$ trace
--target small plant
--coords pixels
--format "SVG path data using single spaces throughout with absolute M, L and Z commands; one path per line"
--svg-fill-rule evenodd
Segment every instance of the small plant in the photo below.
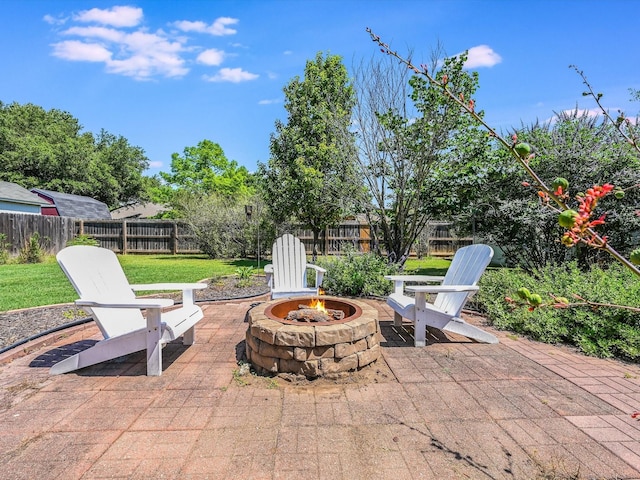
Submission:
M 236 283 L 239 287 L 243 287 L 250 286 L 252 282 L 252 278 L 254 271 L 254 267 L 250 266 L 245 267 L 239 267 L 234 271 L 240 280 Z
M 384 275 L 391 275 L 397 273 L 397 266 L 388 264 L 385 259 L 372 253 L 360 253 L 350 249 L 345 255 L 331 259 L 323 260 L 320 265 L 327 269 L 322 286 L 328 294 L 350 296 L 384 296 L 389 294 L 393 287 L 392 283 L 384 279 Z
M 87 317 L 87 314 L 83 310 L 76 308 L 64 311 L 62 315 L 66 319 L 70 321 L 78 320 Z
M 42 263 L 44 256 L 44 252 L 43 248 L 41 244 L 41 239 L 39 233 L 35 232 L 29 238 L 25 246 L 21 250 L 18 257 L 18 263 Z
M 9 260 L 9 248 L 11 245 L 6 241 L 6 237 L 7 238 L 5 234 L 0 234 L 0 265 L 5 264 L 7 264 Z
M 84 245 L 93 246 L 99 246 L 99 241 L 91 236 L 84 234 L 80 234 L 66 242 L 66 246 Z
M 250 364 L 246 362 L 238 362 L 238 368 L 233 370 L 232 375 L 235 382 L 240 386 L 245 386 L 249 384 L 245 377 L 251 374 Z

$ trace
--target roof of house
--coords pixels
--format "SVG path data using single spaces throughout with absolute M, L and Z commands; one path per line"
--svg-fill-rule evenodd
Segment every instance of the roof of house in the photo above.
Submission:
M 3 201 L 22 204 L 43 206 L 49 204 L 37 195 L 17 184 L 0 180 L 0 201 Z
M 58 212 L 58 216 L 88 219 L 112 219 L 109 210 L 106 204 L 90 197 L 63 193 L 34 188 L 31 191 L 40 195 L 43 197 L 51 199 Z
M 146 218 L 153 217 L 159 213 L 166 211 L 168 208 L 162 205 L 149 202 L 147 203 L 135 203 L 121 207 L 111 211 L 111 218 L 116 219 L 139 218 Z

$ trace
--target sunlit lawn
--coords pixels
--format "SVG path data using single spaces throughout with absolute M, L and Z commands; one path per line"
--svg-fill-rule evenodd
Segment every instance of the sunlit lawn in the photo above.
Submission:
M 9 310 L 61 303 L 69 303 L 78 298 L 73 288 L 53 257 L 48 257 L 44 263 L 36 264 L 18 264 L 0 265 L 0 312 Z M 238 267 L 257 266 L 255 260 L 213 260 L 201 255 L 127 255 L 118 257 L 130 283 L 193 282 L 218 276 L 232 275 Z M 267 262 L 261 262 L 262 267 Z
M 73 302 L 78 296 L 53 257 L 48 257 L 44 263 L 36 264 L 18 264 L 0 265 L 0 312 L 16 309 Z M 262 260 L 259 270 L 255 260 L 248 259 L 228 260 L 213 260 L 201 255 L 127 255 L 118 257 L 130 283 L 194 282 L 219 276 L 233 275 L 238 267 L 253 266 L 258 274 L 266 262 Z M 420 259 L 408 259 L 405 268 L 406 273 L 430 275 L 444 275 L 450 262 L 446 260 L 431 257 Z

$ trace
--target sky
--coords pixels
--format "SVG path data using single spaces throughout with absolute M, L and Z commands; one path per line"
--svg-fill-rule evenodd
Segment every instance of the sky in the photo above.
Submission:
M 629 88 L 640 89 L 640 52 L 636 39 L 640 0 L 219 0 L 67 1 L 45 0 L 2 0 L 0 15 L 0 102 L 28 104 L 70 112 L 83 127 L 83 132 L 99 133 L 101 129 L 126 138 L 130 144 L 143 149 L 151 164 L 145 175 L 171 171 L 171 156 L 206 139 L 218 143 L 229 158 L 251 171 L 269 159 L 269 142 L 277 120 L 286 121 L 283 88 L 296 76 L 303 78 L 305 64 L 319 52 L 341 56 L 349 72 L 360 61 L 382 54 L 366 32 L 367 26 L 400 53 L 413 51 L 413 59 L 427 61 L 439 44 L 448 56 L 469 50 L 468 68 L 480 74 L 475 109 L 484 110 L 487 121 L 500 132 L 552 118 L 555 112 L 578 108 L 591 111 L 597 107 L 592 99 L 583 96 L 582 79 L 568 65 L 575 65 L 583 71 L 608 108 L 634 116 L 638 114 L 640 102 L 631 102 Z

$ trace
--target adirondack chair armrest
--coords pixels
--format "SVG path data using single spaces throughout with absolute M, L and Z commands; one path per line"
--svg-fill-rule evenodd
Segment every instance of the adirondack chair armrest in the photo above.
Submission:
M 157 309 L 165 308 L 174 305 L 174 301 L 171 299 L 155 298 L 137 298 L 124 301 L 118 301 L 107 299 L 90 300 L 86 299 L 79 299 L 75 301 L 76 305 L 81 307 L 102 308 L 120 308 Z
M 273 264 L 267 264 L 264 266 L 264 270 L 266 279 L 266 283 L 267 283 L 269 287 L 272 287 L 273 275 Z
M 413 275 L 389 275 L 384 277 L 385 279 L 390 280 L 394 282 L 394 293 L 403 294 L 405 287 L 404 283 L 415 282 L 425 283 L 432 282 L 436 282 L 440 283 L 444 280 L 444 276 Z
M 406 287 L 405 286 L 406 290 L 411 292 L 418 293 L 442 293 L 465 292 L 475 292 L 479 290 L 479 287 L 476 285 L 412 285 Z
M 323 281 L 324 274 L 326 273 L 326 269 L 314 264 L 309 264 L 309 262 L 306 266 L 308 270 L 309 269 L 315 270 L 316 274 L 316 280 L 315 287 L 320 287 Z
M 183 292 L 182 301 L 183 305 L 185 306 L 194 304 L 193 290 L 207 288 L 206 283 L 159 283 L 155 284 L 135 284 L 130 286 L 133 291 L 156 291 L 160 290 L 175 291 L 181 290 Z

